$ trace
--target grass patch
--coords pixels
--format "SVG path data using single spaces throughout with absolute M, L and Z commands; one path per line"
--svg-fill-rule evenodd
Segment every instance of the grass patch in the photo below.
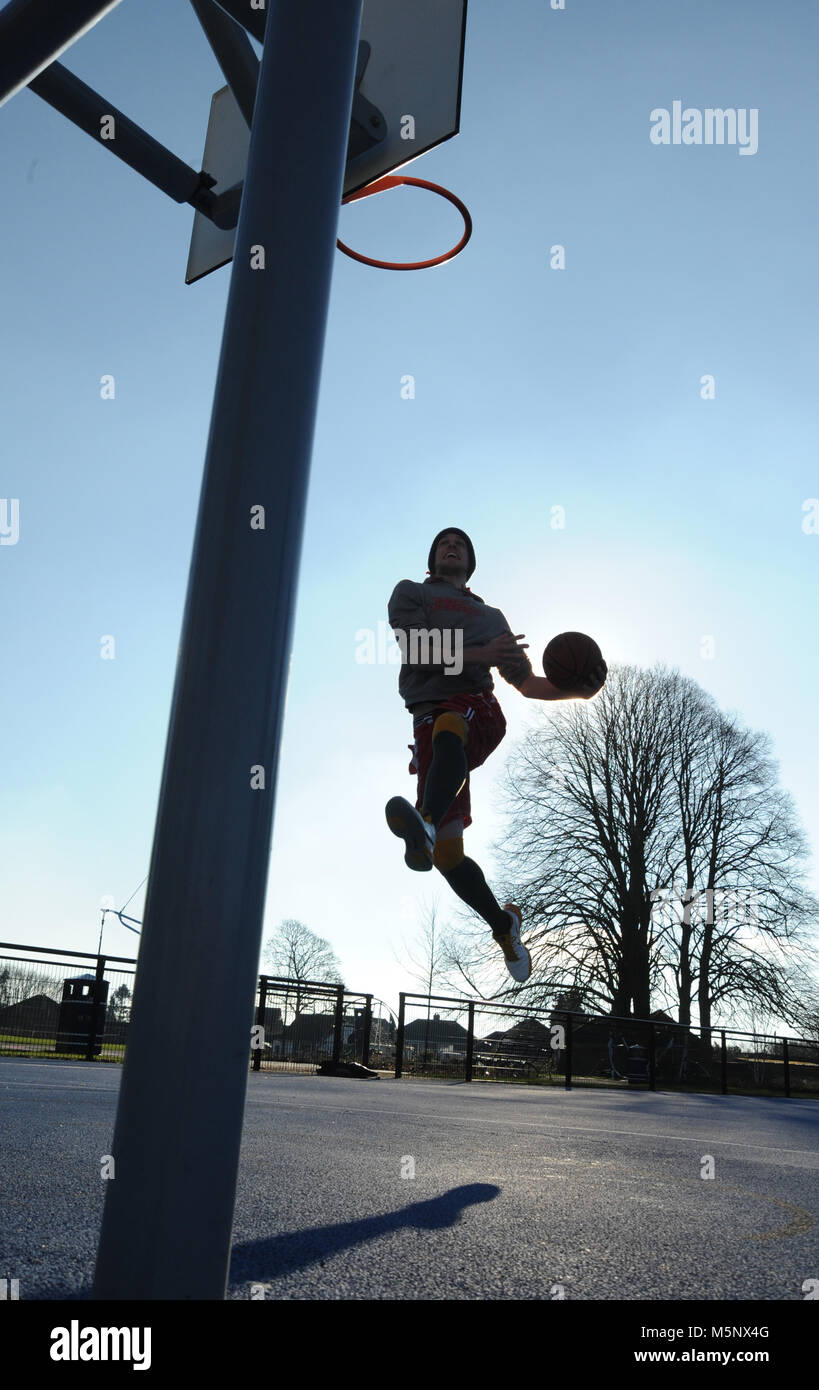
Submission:
M 46 1049 L 49 1056 L 84 1060 L 84 1051 L 56 1051 L 56 1037 L 34 1038 L 20 1035 L 0 1033 L 0 1050 L 6 1045 L 13 1049 L 14 1055 L 43 1055 Z M 103 1054 L 91 1060 L 108 1060 L 123 1061 L 126 1045 L 103 1043 Z

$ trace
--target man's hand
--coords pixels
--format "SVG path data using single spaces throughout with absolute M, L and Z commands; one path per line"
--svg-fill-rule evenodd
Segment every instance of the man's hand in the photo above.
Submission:
M 514 636 L 510 633 L 504 633 L 488 642 L 482 649 L 482 661 L 489 666 L 500 666 L 516 659 L 527 649 L 529 644 L 523 641 L 523 634 Z
M 567 691 L 555 686 L 546 678 L 530 675 L 519 688 L 521 694 L 528 698 L 550 701 L 563 701 L 571 699 L 590 699 L 598 692 L 600 679 L 604 681 L 607 673 L 606 663 L 602 662 L 589 673 L 590 674 L 582 686 Z
M 602 659 L 595 667 L 590 670 L 585 681 L 578 687 L 576 692 L 572 692 L 575 698 L 589 699 L 599 692 L 605 683 L 607 675 L 607 663 Z

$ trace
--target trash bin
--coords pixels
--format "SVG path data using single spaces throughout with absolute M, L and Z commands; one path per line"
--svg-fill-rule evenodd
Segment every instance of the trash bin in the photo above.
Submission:
M 75 1052 L 85 1055 L 92 1041 L 94 1056 L 101 1053 L 106 1014 L 109 982 L 101 981 L 98 987 L 99 993 L 96 1005 L 94 1001 L 96 978 L 92 973 L 64 980 L 58 1020 L 55 1052 Z
M 627 1079 L 629 1085 L 648 1084 L 649 1080 L 647 1050 L 638 1043 L 628 1048 L 627 1069 Z

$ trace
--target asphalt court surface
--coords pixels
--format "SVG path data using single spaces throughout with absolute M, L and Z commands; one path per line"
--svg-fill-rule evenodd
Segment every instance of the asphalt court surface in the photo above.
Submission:
M 271 1075 L 250 1073 L 234 1227 L 228 1298 L 292 1300 L 636 1300 L 803 1301 L 808 1281 L 818 1279 L 819 1103 L 800 1100 L 526 1088 L 495 1083 L 447 1083 Z M 0 1277 L 17 1278 L 20 1299 L 89 1299 L 105 1188 L 100 1175 L 100 1157 L 110 1151 L 121 1068 L 111 1065 L 1 1058 L 0 1074 Z

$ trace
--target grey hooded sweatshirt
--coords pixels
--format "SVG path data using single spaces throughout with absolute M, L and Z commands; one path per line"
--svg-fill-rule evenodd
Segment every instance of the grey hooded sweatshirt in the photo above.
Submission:
M 463 590 L 436 576 L 420 582 L 402 580 L 395 586 L 388 605 L 389 623 L 395 632 L 403 634 L 405 656 L 412 653 L 411 632 L 448 630 L 448 639 L 443 646 L 444 657 L 458 649 L 453 643 L 460 641 L 464 649 L 484 646 L 494 638 L 512 631 L 501 610 L 487 606 L 482 599 L 467 588 Z M 459 674 L 455 674 L 452 661 L 434 665 L 410 665 L 404 660 L 399 673 L 399 693 L 410 711 L 421 705 L 432 705 L 453 695 L 492 691 L 494 687 L 490 667 L 482 664 L 465 665 Z M 522 650 L 520 656 L 498 668 L 502 677 L 518 689 L 533 672 L 531 662 Z

